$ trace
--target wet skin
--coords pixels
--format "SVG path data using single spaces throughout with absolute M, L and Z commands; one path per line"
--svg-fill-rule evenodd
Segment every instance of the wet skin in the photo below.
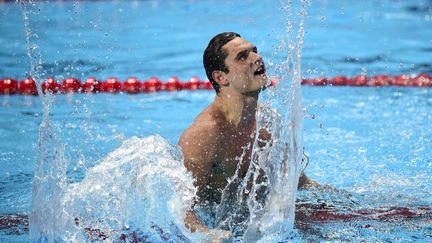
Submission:
M 198 203 L 209 202 L 220 203 L 221 193 L 227 184 L 227 180 L 235 174 L 239 164 L 238 177 L 244 177 L 249 166 L 252 148 L 256 135 L 256 113 L 258 106 L 258 95 L 264 88 L 268 80 L 263 61 L 256 47 L 251 43 L 242 38 L 237 37 L 222 47 L 229 53 L 225 60 L 225 64 L 228 68 L 229 72 L 213 71 L 212 77 L 220 86 L 220 91 L 216 96 L 214 101 L 204 110 L 198 116 L 191 126 L 185 130 L 179 142 L 183 152 L 185 166 L 193 175 L 197 189 Z M 191 211 L 186 214 L 185 223 L 192 231 L 196 230 L 211 233 L 211 231 L 199 221 L 195 214 Z M 260 130 L 259 137 L 263 143 L 271 141 L 271 135 L 264 130 Z M 306 182 L 308 178 L 304 176 L 300 179 L 300 183 Z
M 179 144 L 182 148 L 185 159 L 185 166 L 194 176 L 198 190 L 198 197 L 203 201 L 212 201 L 219 202 L 221 194 L 227 183 L 227 179 L 233 176 L 237 169 L 237 164 L 242 163 L 238 175 L 243 178 L 248 168 L 252 145 L 255 139 L 255 115 L 257 107 L 258 94 L 264 86 L 267 80 L 265 73 L 257 74 L 257 70 L 265 72 L 263 61 L 255 46 L 242 38 L 235 38 L 223 47 L 228 53 L 225 63 L 228 68 L 228 73 L 217 71 L 214 75 L 221 86 L 220 92 L 212 103 L 198 116 L 194 122 L 184 133 L 180 140 Z M 243 161 L 238 160 L 243 154 Z

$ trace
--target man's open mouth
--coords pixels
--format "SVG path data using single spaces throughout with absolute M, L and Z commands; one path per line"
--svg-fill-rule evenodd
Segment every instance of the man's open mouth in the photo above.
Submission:
M 254 75 L 261 75 L 265 74 L 266 70 L 264 65 L 260 66 L 254 73 Z

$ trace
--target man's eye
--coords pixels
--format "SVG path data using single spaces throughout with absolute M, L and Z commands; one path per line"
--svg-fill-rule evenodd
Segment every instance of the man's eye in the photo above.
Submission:
M 238 59 L 241 60 L 246 60 L 247 58 L 248 53 L 243 53 L 239 55 Z

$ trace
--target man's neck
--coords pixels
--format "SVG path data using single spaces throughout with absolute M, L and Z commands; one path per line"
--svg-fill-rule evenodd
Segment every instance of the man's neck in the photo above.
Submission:
M 246 126 L 255 123 L 255 117 L 257 108 L 258 96 L 259 92 L 255 92 L 247 94 L 242 94 L 231 92 L 220 92 L 215 99 L 214 104 L 221 112 L 224 117 L 228 122 L 236 127 L 242 126 Z

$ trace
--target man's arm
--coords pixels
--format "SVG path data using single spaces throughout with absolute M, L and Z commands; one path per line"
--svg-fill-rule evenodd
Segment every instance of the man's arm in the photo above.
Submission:
M 210 233 L 210 229 L 206 226 L 198 219 L 196 214 L 192 211 L 187 211 L 184 218 L 185 226 L 191 230 L 193 232 L 197 231 L 205 233 Z
M 198 196 L 197 200 L 199 201 L 205 187 L 208 186 L 210 173 L 212 168 L 212 163 L 215 159 L 218 146 L 217 141 L 216 132 L 214 128 L 207 126 L 198 127 L 192 124 L 192 127 L 186 130 L 182 136 L 179 142 L 183 152 L 184 158 L 184 163 L 187 170 L 191 171 L 195 181 L 195 185 L 198 189 L 197 196 Z M 206 234 L 210 236 L 210 242 L 222 242 L 222 240 L 227 239 L 231 236 L 231 231 L 226 231 L 213 229 L 211 230 L 204 224 L 200 220 L 194 211 L 190 210 L 186 212 L 184 220 L 185 226 L 193 232 L 198 231 Z
M 211 129 L 204 129 L 204 127 L 196 127 L 194 125 L 186 130 L 180 139 L 179 144 L 182 149 L 186 169 L 192 173 L 194 180 L 194 184 L 197 190 L 198 201 L 200 196 L 202 196 L 203 191 L 208 184 L 209 176 L 211 172 L 213 159 L 215 152 L 215 139 L 210 135 L 212 134 Z M 185 225 L 192 231 L 200 231 L 206 233 L 210 230 L 201 222 L 193 211 L 188 211 L 185 216 Z

